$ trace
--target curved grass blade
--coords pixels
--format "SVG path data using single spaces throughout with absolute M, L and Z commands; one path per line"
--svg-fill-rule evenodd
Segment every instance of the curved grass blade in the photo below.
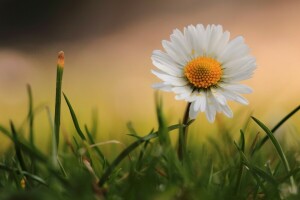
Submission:
M 0 131 L 3 133 L 13 141 L 11 142 L 17 143 L 20 148 L 29 155 L 31 155 L 36 159 L 42 162 L 47 162 L 47 157 L 35 147 L 33 147 L 25 141 L 24 141 L 20 138 L 17 137 L 17 141 L 16 138 L 12 135 L 10 135 L 10 132 L 6 129 L 5 128 L 0 126 Z M 15 127 L 14 130 L 16 133 Z
M 95 150 L 100 158 L 101 158 L 101 160 L 103 167 L 106 167 L 104 166 L 108 164 L 108 163 L 104 156 L 102 152 L 98 146 L 97 147 L 96 145 Z M 85 125 L 85 130 L 87 134 L 89 141 L 89 142 L 91 145 L 95 144 L 95 143 L 94 139 L 92 135 L 88 129 L 87 125 Z
M 149 134 L 139 139 L 134 142 L 121 152 L 117 158 L 116 158 L 106 170 L 102 176 L 98 184 L 101 188 L 102 187 L 109 177 L 110 175 L 116 167 L 124 158 L 128 156 L 128 154 L 136 148 L 141 144 L 159 136 L 158 131 L 155 132 L 150 134 Z M 169 127 L 168 128 L 168 132 L 179 128 L 183 125 L 178 124 L 177 125 L 173 125 Z M 189 122 L 188 125 L 190 124 Z
M 287 171 L 288 173 L 290 170 L 290 168 L 286 157 L 281 146 L 273 134 L 271 130 L 270 130 L 260 121 L 254 117 L 251 118 L 264 130 L 264 131 L 270 139 L 272 142 L 277 152 L 278 153 L 280 158 L 284 164 L 285 168 Z
M 73 109 L 70 102 L 69 101 L 66 95 L 63 93 L 64 98 L 68 106 L 73 122 L 76 130 L 78 134 L 82 140 L 86 140 L 86 138 L 83 133 L 81 129 L 80 128 L 77 118 Z
M 282 125 L 290 118 L 296 113 L 300 110 L 300 105 L 297 107 L 288 114 L 274 126 L 271 130 L 272 133 L 274 134 L 278 128 Z M 254 154 L 254 152 L 260 149 L 265 143 L 269 138 L 268 136 L 265 136 L 257 146 L 254 150 L 252 154 Z
M 22 170 L 25 171 L 27 171 L 27 168 L 25 164 L 24 159 L 22 154 L 20 145 L 19 144 L 18 138 L 14 125 L 12 121 L 10 121 L 10 124 L 13 137 L 13 141 L 15 146 L 15 150 L 17 158 Z
M 270 130 L 260 121 L 254 117 L 251 118 L 265 131 L 265 132 L 272 142 L 277 152 L 278 153 L 281 160 L 282 161 L 287 172 L 288 173 L 290 173 L 290 167 L 287 159 L 285 155 L 281 146 L 273 134 L 271 130 Z M 291 175 L 290 180 L 292 185 L 294 186 L 295 184 L 293 177 Z

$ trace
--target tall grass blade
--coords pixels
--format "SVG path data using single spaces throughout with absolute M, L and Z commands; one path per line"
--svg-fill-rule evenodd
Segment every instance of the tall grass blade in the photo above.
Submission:
M 281 126 L 282 125 L 290 118 L 296 113 L 300 110 L 300 105 L 294 109 L 289 113 L 274 126 L 271 130 L 272 133 L 274 134 Z M 260 142 L 255 149 L 255 151 L 253 153 L 261 148 L 266 142 L 269 138 L 268 136 L 265 136 Z
M 19 143 L 18 136 L 15 129 L 14 125 L 12 121 L 10 121 L 10 124 L 13 137 L 13 141 L 15 146 L 15 150 L 17 158 L 22 170 L 25 171 L 27 171 L 27 167 L 26 167 L 24 159 L 21 151 L 21 147 Z
M 57 71 L 56 84 L 56 88 L 55 107 L 54 123 L 56 138 L 56 143 L 58 147 L 59 145 L 59 138 L 60 126 L 61 108 L 61 97 L 62 89 L 61 91 L 62 86 L 62 82 L 64 67 L 64 52 L 60 51 L 58 57 Z
M 52 164 L 55 169 L 58 167 L 58 147 L 56 142 L 57 142 L 56 136 L 54 128 L 54 124 L 50 110 L 50 108 L 48 107 L 46 107 L 46 111 L 47 113 L 50 126 L 51 132 L 51 134 L 52 132 L 51 137 L 52 135 L 51 140 L 52 138 L 51 143 L 51 160 Z
M 284 165 L 287 172 L 291 171 L 290 170 L 290 168 L 286 157 L 281 146 L 271 131 L 272 130 L 270 130 L 260 121 L 254 117 L 251 118 L 264 130 L 264 131 L 270 139 L 274 146 L 277 152 L 278 153 L 280 158 Z
M 164 116 L 163 117 L 162 106 L 163 106 L 162 99 L 158 94 L 157 92 L 156 94 L 156 110 L 158 125 L 158 138 L 162 146 L 163 145 L 165 147 L 170 145 L 170 138 L 168 134 L 166 133 L 168 132 L 167 129 Z
M 81 129 L 80 128 L 76 115 L 71 105 L 71 104 L 68 99 L 67 96 L 63 93 L 64 98 L 68 106 L 73 122 L 76 130 L 78 134 L 82 140 L 86 140 L 86 138 L 83 133 Z

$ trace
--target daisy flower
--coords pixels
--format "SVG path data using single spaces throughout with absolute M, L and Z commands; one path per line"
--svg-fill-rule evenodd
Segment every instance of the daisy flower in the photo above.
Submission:
M 151 58 L 153 63 L 157 68 L 151 72 L 164 82 L 153 84 L 153 88 L 176 93 L 175 99 L 180 100 L 184 100 L 190 103 L 189 114 L 189 119 L 195 119 L 199 112 L 205 112 L 208 121 L 213 122 L 215 119 L 216 112 L 221 112 L 231 118 L 233 114 L 227 103 L 229 99 L 244 104 L 248 104 L 248 101 L 241 95 L 253 92 L 248 86 L 237 83 L 251 77 L 256 66 L 255 58 L 249 54 L 249 49 L 241 35 L 229 41 L 230 33 L 227 31 L 223 31 L 222 25 L 209 25 L 205 28 L 201 23 L 197 25 L 185 27 L 183 32 L 177 29 L 174 30 L 170 37 L 170 41 L 163 40 L 162 44 L 164 51 L 158 50 L 154 50 Z

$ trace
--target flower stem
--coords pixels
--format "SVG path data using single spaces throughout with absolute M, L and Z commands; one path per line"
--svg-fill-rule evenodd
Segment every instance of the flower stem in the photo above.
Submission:
M 191 104 L 190 102 L 189 102 L 186 107 L 183 119 L 183 127 L 179 133 L 178 145 L 178 149 L 177 153 L 180 161 L 182 161 L 184 157 L 186 150 L 187 137 L 188 131 L 188 126 L 185 126 L 188 124 L 189 118 L 189 112 Z

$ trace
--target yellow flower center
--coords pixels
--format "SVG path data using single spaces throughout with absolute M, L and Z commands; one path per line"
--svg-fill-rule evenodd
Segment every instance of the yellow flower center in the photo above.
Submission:
M 222 74 L 221 64 L 216 60 L 212 58 L 206 57 L 198 57 L 188 62 L 184 69 L 184 73 L 188 80 L 194 87 L 199 88 L 208 88 L 211 86 L 216 85 L 221 78 Z

